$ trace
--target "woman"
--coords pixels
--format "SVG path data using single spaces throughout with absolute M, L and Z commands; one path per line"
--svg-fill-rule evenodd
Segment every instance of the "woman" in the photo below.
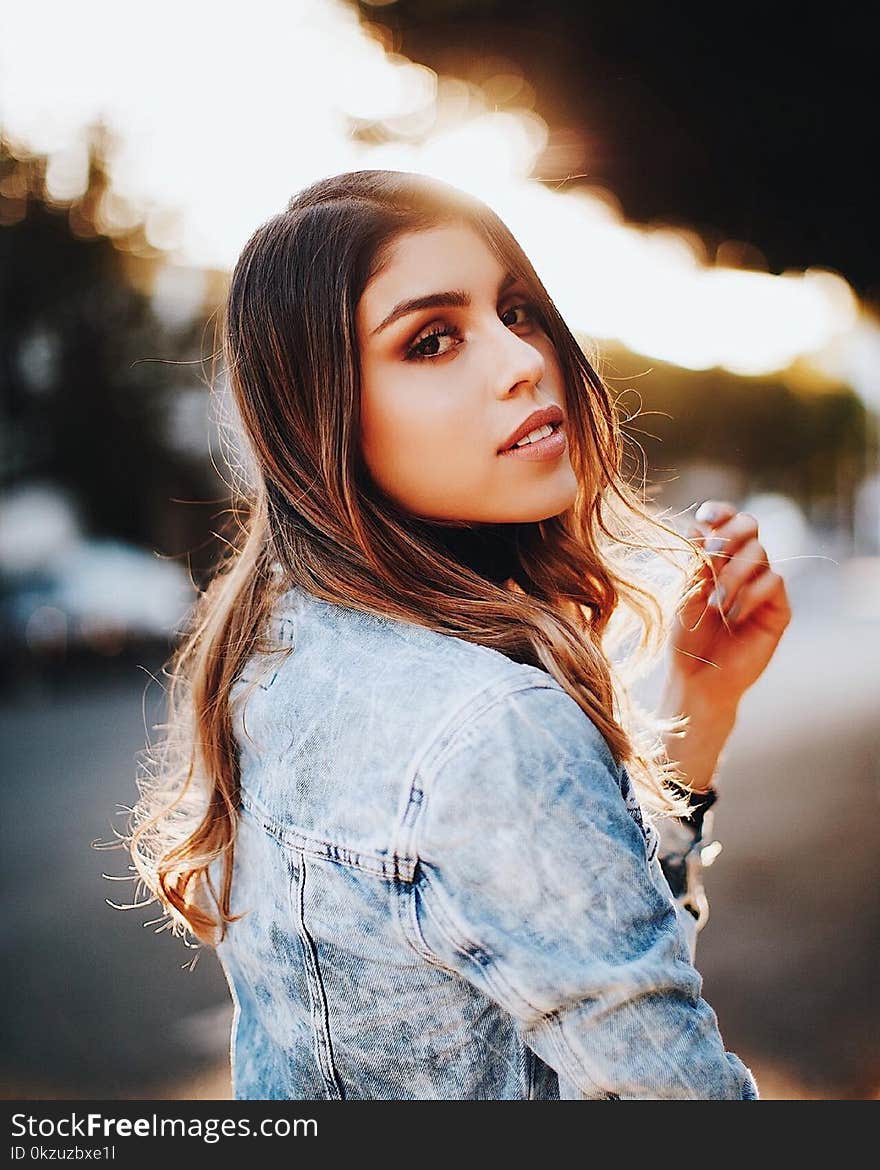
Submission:
M 229 380 L 248 445 L 247 518 L 198 604 L 170 671 L 168 731 L 135 808 L 129 845 L 140 876 L 168 913 L 168 926 L 216 946 L 235 1006 L 231 1053 L 236 1098 L 757 1098 L 749 1069 L 725 1048 L 693 962 L 696 932 L 705 919 L 698 860 L 702 818 L 714 798 L 713 775 L 743 692 L 764 669 L 790 617 L 783 580 L 770 570 L 753 518 L 725 504 L 705 505 L 688 539 L 651 513 L 623 477 L 623 431 L 606 388 L 562 320 L 526 256 L 495 213 L 458 190 L 416 174 L 364 170 L 316 182 L 250 237 L 233 271 L 222 333 Z M 666 644 L 672 653 L 661 709 L 651 714 L 632 701 L 627 684 Z

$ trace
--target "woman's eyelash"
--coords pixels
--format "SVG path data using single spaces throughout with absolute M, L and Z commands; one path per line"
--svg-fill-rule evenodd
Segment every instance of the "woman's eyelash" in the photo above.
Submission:
M 445 326 L 433 329 L 428 333 L 420 336 L 416 342 L 406 350 L 406 359 L 418 361 L 433 360 L 440 355 L 425 354 L 420 351 L 420 347 L 430 340 L 444 336 L 461 337 L 458 328 Z M 508 306 L 504 313 L 519 309 L 525 309 L 529 317 L 537 319 L 536 305 L 532 302 L 522 302 Z
M 439 327 L 420 337 L 407 351 L 406 355 L 408 359 L 415 360 L 429 360 L 438 355 L 423 354 L 419 348 L 427 342 L 439 337 L 450 336 L 459 336 L 459 331 L 453 327 Z

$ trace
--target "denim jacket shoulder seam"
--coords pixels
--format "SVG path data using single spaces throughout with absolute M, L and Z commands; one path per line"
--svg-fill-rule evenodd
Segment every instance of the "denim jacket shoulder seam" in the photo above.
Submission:
M 479 719 L 514 695 L 527 691 L 550 691 L 560 693 L 577 705 L 555 678 L 548 676 L 546 680 L 513 676 L 504 677 L 489 684 L 472 696 L 448 718 L 438 733 L 431 738 L 412 768 L 409 801 L 411 805 L 413 788 L 419 793 L 415 804 L 421 806 L 425 798 L 430 795 L 430 786 L 446 755 L 454 749 L 457 738 L 468 730 Z M 596 745 L 609 769 L 618 780 L 622 779 L 623 766 L 616 761 L 604 737 L 599 734 Z M 413 816 L 411 840 L 415 837 L 416 817 Z M 456 726 L 455 721 L 463 711 L 468 714 Z M 417 848 L 408 851 L 418 858 Z M 478 699 L 487 699 L 481 705 L 477 705 Z M 424 778 L 429 782 L 419 784 Z
M 400 915 L 403 934 L 408 944 L 421 958 L 445 969 L 450 968 L 428 943 L 419 927 L 416 900 L 421 889 L 432 890 L 427 868 L 421 861 L 417 842 L 420 814 L 430 796 L 431 785 L 445 756 L 452 751 L 459 735 L 471 727 L 474 722 L 515 694 L 535 690 L 565 691 L 551 675 L 546 681 L 519 677 L 495 680 L 473 696 L 446 720 L 439 732 L 430 740 L 413 768 L 406 811 L 400 823 L 401 830 L 408 828 L 406 853 L 415 858 L 418 874 L 415 882 L 399 895 L 407 902 Z M 498 978 L 492 955 L 484 945 L 468 938 L 465 931 L 450 917 L 441 897 L 436 897 L 431 910 L 437 927 L 452 947 L 480 970 L 487 984 L 495 990 L 509 1003 L 515 1002 L 534 1018 L 527 1025 L 531 1028 L 544 1026 L 555 1020 L 561 1029 L 557 1008 L 549 1012 L 533 1004 L 516 989 Z M 602 737 L 604 761 L 615 776 L 620 776 L 621 770 Z M 417 939 L 410 938 L 410 929 L 415 933 Z M 457 723 L 464 710 L 467 715 Z
M 412 858 L 418 866 L 418 852 L 416 842 L 419 814 L 424 800 L 429 793 L 430 785 L 446 751 L 450 750 L 457 737 L 472 726 L 474 722 L 514 694 L 531 689 L 555 689 L 559 687 L 555 680 L 545 682 L 506 675 L 494 679 L 469 696 L 452 712 L 445 715 L 438 730 L 429 736 L 410 765 L 402 810 L 395 825 L 392 844 L 394 854 Z
M 525 680 L 518 676 L 506 675 L 492 680 L 470 695 L 451 713 L 446 714 L 438 730 L 428 738 L 408 770 L 409 779 L 401 813 L 395 825 L 392 840 L 394 857 L 404 856 L 413 863 L 413 879 L 397 892 L 400 930 L 406 944 L 422 959 L 445 970 L 452 970 L 428 945 L 418 925 L 418 916 L 415 902 L 418 886 L 424 875 L 415 844 L 420 808 L 424 794 L 420 779 L 426 771 L 426 762 L 433 760 L 434 766 L 462 728 L 466 727 L 499 702 L 520 691 L 534 687 L 552 689 L 554 684 Z
M 406 808 L 398 826 L 406 844 L 405 853 L 414 858 L 417 871 L 416 881 L 398 894 L 407 905 L 400 907 L 400 923 L 405 940 L 418 956 L 448 971 L 449 966 L 429 945 L 419 926 L 416 900 L 420 889 L 429 889 L 428 870 L 421 862 L 417 844 L 419 817 L 430 793 L 430 786 L 446 754 L 452 750 L 458 737 L 479 719 L 515 694 L 533 690 L 565 691 L 551 675 L 545 680 L 509 676 L 494 680 L 473 695 L 445 720 L 439 731 L 430 739 L 412 768 Z M 481 971 L 486 982 L 509 1003 L 515 1000 L 525 1011 L 535 1016 L 532 1026 L 542 1023 L 548 1014 L 525 998 L 518 990 L 499 979 L 489 951 L 481 944 L 468 938 L 458 923 L 451 920 L 441 898 L 436 898 L 432 910 L 437 927 L 455 950 L 470 961 Z M 610 767 L 617 766 L 606 746 Z M 417 938 L 410 936 L 411 929 Z
M 512 696 L 524 691 L 539 690 L 564 691 L 555 679 L 548 677 L 547 681 L 515 676 L 495 680 L 476 693 L 449 718 L 441 729 L 429 742 L 415 768 L 415 775 L 431 775 L 441 766 L 445 754 L 454 748 L 456 739 L 470 728 L 472 724 Z M 457 724 L 452 725 L 462 711 L 467 711 L 466 717 Z M 479 699 L 486 700 L 477 706 Z M 473 709 L 466 710 L 473 703 Z

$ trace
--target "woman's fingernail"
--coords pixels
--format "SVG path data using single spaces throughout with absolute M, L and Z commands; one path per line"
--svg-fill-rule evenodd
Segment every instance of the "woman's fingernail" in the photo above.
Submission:
M 708 502 L 704 502 L 698 509 L 694 517 L 695 520 L 711 523 L 715 522 L 720 516 L 720 512 L 718 508 Z
M 736 621 L 737 618 L 740 612 L 740 603 L 735 601 L 726 615 L 729 621 Z
M 710 554 L 714 554 L 723 550 L 725 543 L 724 539 L 719 537 L 712 537 L 704 544 L 705 551 Z
M 726 591 L 724 585 L 718 585 L 709 596 L 707 604 L 721 610 L 726 596 Z

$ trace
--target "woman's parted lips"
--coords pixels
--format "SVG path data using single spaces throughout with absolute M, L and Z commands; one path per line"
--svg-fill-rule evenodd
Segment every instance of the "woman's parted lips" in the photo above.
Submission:
M 564 421 L 564 415 L 562 409 L 557 404 L 553 404 L 532 412 L 509 437 L 499 449 L 498 453 L 508 450 L 515 445 L 518 441 L 537 428 L 546 425 L 561 425 Z

